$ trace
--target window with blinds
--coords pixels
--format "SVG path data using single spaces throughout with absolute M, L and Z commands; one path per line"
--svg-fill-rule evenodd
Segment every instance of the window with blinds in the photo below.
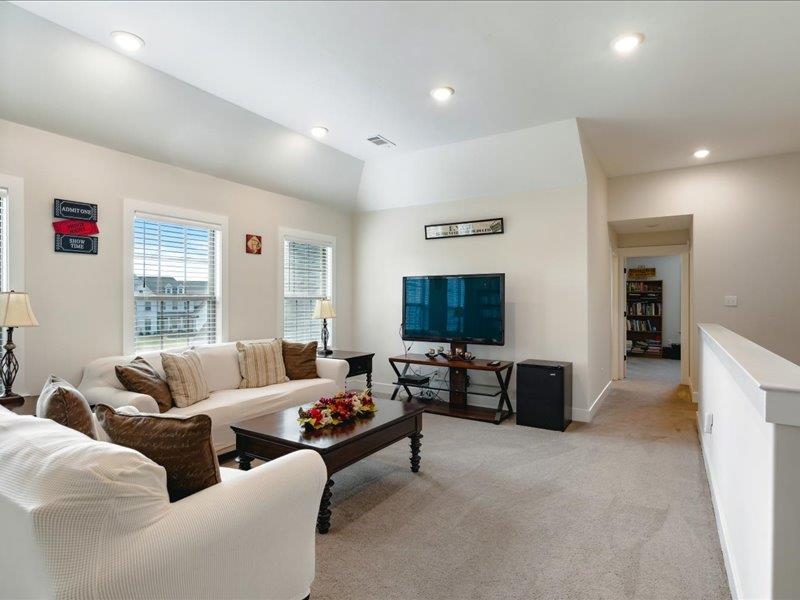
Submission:
M 6 291 L 9 289 L 8 274 L 9 269 L 8 256 L 8 239 L 9 223 L 8 190 L 4 188 L 0 188 L 0 291 Z
M 316 300 L 332 297 L 332 280 L 333 248 L 331 243 L 284 238 L 284 287 L 283 310 L 283 337 L 288 340 L 302 342 L 318 341 L 321 346 L 321 321 L 312 317 Z M 333 339 L 332 322 L 328 324 Z
M 220 341 L 220 231 L 219 226 L 169 220 L 136 214 L 133 225 L 134 348 L 136 352 L 172 348 L 196 344 L 214 343 Z

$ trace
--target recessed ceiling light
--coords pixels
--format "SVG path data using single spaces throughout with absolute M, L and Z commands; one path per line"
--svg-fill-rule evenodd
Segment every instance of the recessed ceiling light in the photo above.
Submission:
M 454 88 L 450 87 L 438 87 L 431 90 L 430 95 L 436 100 L 440 102 L 445 102 L 450 99 L 455 92 Z
M 317 138 L 322 138 L 326 136 L 329 131 L 326 127 L 319 125 L 312 127 L 310 131 L 313 136 Z
M 704 159 L 708 157 L 710 153 L 711 152 L 707 149 L 702 148 L 704 149 L 699 149 L 697 150 L 693 153 L 694 157 L 700 159 Z
M 123 31 L 115 31 L 110 34 L 112 38 L 118 47 L 128 52 L 134 52 L 140 50 L 145 44 L 144 40 L 140 37 L 129 32 Z
M 626 54 L 630 53 L 643 43 L 644 39 L 644 35 L 640 33 L 629 33 L 617 37 L 612 42 L 612 48 L 617 52 L 621 54 Z

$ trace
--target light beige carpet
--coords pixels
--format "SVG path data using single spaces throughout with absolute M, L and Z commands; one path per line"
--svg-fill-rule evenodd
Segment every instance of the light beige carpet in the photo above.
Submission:
M 312 600 L 607 598 L 729 598 L 729 593 L 707 484 L 694 423 L 696 409 L 685 390 L 667 382 L 635 380 L 618 383 L 591 425 L 573 423 L 564 434 L 507 424 L 498 426 L 425 414 L 421 470 L 416 476 L 409 469 L 407 443 L 399 443 L 334 476 L 332 529 L 328 535 L 317 535 L 317 577 L 312 589 Z
M 633 379 L 657 380 L 674 383 L 676 386 L 680 381 L 680 360 L 649 358 L 633 356 L 628 356 L 627 361 L 626 378 Z

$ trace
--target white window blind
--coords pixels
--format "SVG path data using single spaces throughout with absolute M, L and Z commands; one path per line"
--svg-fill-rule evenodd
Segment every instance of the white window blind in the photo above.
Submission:
M 136 352 L 179 347 L 194 344 L 214 343 L 220 341 L 221 296 L 220 291 L 220 229 L 218 225 L 170 220 L 138 214 L 134 217 L 133 232 L 134 348 Z
M 0 291 L 8 291 L 9 287 L 8 276 L 9 263 L 8 262 L 8 242 L 9 222 L 8 191 L 4 188 L 0 188 Z
M 321 320 L 312 319 L 316 299 L 332 298 L 332 280 L 333 248 L 331 243 L 284 238 L 284 287 L 283 310 L 283 337 L 288 340 L 302 342 L 318 341 L 321 346 Z M 332 323 L 328 325 L 333 339 Z

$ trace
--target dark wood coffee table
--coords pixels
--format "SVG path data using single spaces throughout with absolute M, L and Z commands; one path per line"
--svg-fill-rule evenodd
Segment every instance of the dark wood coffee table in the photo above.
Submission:
M 322 497 L 317 522 L 317 529 L 322 535 L 330 530 L 332 475 L 350 465 L 406 437 L 410 438 L 411 456 L 411 471 L 419 472 L 422 432 L 422 415 L 425 409 L 424 405 L 414 402 L 375 399 L 378 410 L 372 417 L 357 420 L 351 424 L 309 432 L 303 431 L 297 421 L 298 407 L 255 418 L 232 425 L 236 438 L 236 449 L 239 459 L 239 468 L 246 471 L 250 468 L 252 459 L 271 460 L 300 449 L 316 450 L 322 457 L 327 468 L 328 478 Z

